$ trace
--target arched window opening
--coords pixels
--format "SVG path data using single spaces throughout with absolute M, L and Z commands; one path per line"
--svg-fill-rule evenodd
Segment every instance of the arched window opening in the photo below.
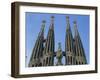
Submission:
M 71 55 L 70 59 L 71 65 L 72 63 L 72 57 Z
M 34 67 L 34 65 L 31 66 Z
M 77 60 L 76 62 L 76 66 L 78 64 Z
M 46 63 L 47 65 L 48 63 L 48 58 L 47 56 Z
M 40 63 L 39 66 L 42 66 L 42 63 Z

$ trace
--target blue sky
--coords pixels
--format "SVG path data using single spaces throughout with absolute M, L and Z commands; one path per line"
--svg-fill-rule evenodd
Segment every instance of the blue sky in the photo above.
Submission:
M 58 43 L 61 42 L 62 50 L 65 51 L 65 39 L 66 27 L 67 23 L 66 20 L 66 16 L 69 16 L 71 29 L 72 31 L 73 36 L 74 36 L 74 32 L 73 21 L 76 20 L 77 22 L 77 27 L 82 41 L 86 56 L 87 61 L 89 64 L 89 15 L 84 15 L 68 14 L 54 14 L 42 13 L 38 13 L 26 12 L 25 19 L 26 24 L 24 25 L 26 25 L 25 34 L 26 34 L 25 39 L 26 56 L 27 56 L 26 62 L 26 66 L 28 64 L 32 51 L 33 48 L 39 32 L 41 27 L 41 24 L 42 20 L 46 20 L 45 32 L 44 35 L 46 39 L 46 37 L 49 29 L 50 23 L 50 17 L 52 16 L 56 17 L 54 19 L 54 24 L 55 40 L 55 51 L 57 51 L 58 47 Z M 64 62 L 64 57 L 62 61 Z M 55 61 L 56 63 L 56 59 L 55 57 Z

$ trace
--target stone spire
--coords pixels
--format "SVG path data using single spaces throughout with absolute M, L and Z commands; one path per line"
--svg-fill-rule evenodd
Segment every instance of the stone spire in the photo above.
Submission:
M 77 27 L 77 22 L 76 21 L 72 22 L 74 23 L 74 33 L 75 31 L 74 35 L 74 39 L 75 51 L 75 56 L 76 60 L 75 64 L 87 64 L 87 62 L 84 49 L 82 43 L 79 33 Z
M 50 29 L 53 29 L 54 27 L 54 16 L 51 16 L 51 20 Z
M 45 44 L 44 53 L 43 51 L 44 55 L 43 59 L 44 57 L 43 65 L 46 66 L 52 66 L 54 62 L 54 50 L 55 46 L 53 45 L 55 45 L 54 38 L 55 40 L 54 35 L 54 16 L 52 16 L 51 19 L 51 21 L 49 29 L 46 40 Z
M 40 60 L 43 54 L 43 47 L 44 33 L 45 21 L 43 19 L 42 24 L 42 26 L 39 33 L 36 41 L 33 49 L 32 53 L 29 63 L 28 67 L 29 65 L 29 67 L 33 67 L 36 66 L 34 67 L 38 66 L 42 66 L 42 64 L 41 60 Z
M 67 26 L 66 30 L 69 30 L 70 28 L 69 16 L 66 16 Z
M 57 65 L 58 66 L 59 65 L 63 65 L 62 62 L 62 54 L 61 43 L 58 43 L 58 50 L 56 54 L 57 62 L 56 66 Z
M 73 21 L 74 27 L 74 36 L 78 36 L 79 35 L 77 27 L 77 22 L 75 21 L 77 20 Z
M 70 65 L 74 64 L 74 49 L 73 38 L 72 33 L 70 27 L 70 25 L 69 16 L 66 17 L 67 25 L 66 33 L 65 40 L 65 60 L 66 58 L 65 62 L 66 60 L 66 65 Z

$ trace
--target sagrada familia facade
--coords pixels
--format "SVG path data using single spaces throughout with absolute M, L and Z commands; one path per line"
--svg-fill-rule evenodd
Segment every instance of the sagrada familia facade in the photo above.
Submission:
M 62 57 L 65 56 L 65 65 L 75 65 L 87 64 L 87 62 L 84 49 L 82 43 L 77 27 L 77 22 L 75 21 L 73 22 L 74 28 L 74 38 L 73 38 L 71 30 L 70 25 L 69 17 L 67 15 L 66 20 L 67 23 L 66 27 L 67 25 L 66 29 L 65 42 L 65 51 L 62 51 L 61 44 L 62 43 L 58 43 L 58 49 L 59 50 L 55 51 L 55 42 L 54 27 L 54 16 L 52 16 L 51 19 L 51 21 L 48 33 L 46 39 L 44 39 L 44 33 L 45 23 L 46 23 L 43 19 L 42 24 L 42 25 L 41 29 L 39 33 L 33 49 L 32 54 L 30 58 L 30 60 L 28 66 L 28 67 L 32 67 L 47 66 L 54 66 L 54 57 L 56 57 L 57 61 L 56 65 L 58 66 L 59 65 L 64 65 L 62 62 Z

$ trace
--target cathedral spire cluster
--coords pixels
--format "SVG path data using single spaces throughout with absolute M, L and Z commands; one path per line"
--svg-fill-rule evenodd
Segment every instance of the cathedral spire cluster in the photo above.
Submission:
M 77 27 L 77 22 L 75 21 L 73 22 L 74 30 L 74 39 L 73 37 L 70 26 L 70 20 L 68 15 L 66 18 L 66 28 L 65 43 L 65 51 L 62 51 L 61 44 L 59 41 L 58 45 L 58 49 L 59 50 L 55 51 L 55 42 L 54 27 L 54 16 L 51 16 L 51 20 L 48 32 L 46 39 L 44 39 L 44 31 L 46 22 L 44 19 L 42 22 L 41 29 L 39 33 L 33 49 L 32 52 L 32 53 L 28 66 L 31 67 L 46 66 L 54 66 L 54 59 L 56 56 L 57 61 L 56 65 L 58 66 L 59 65 L 63 65 L 62 60 L 63 55 L 65 58 L 65 65 L 72 65 L 87 64 L 87 62 L 84 49 L 82 43 Z

